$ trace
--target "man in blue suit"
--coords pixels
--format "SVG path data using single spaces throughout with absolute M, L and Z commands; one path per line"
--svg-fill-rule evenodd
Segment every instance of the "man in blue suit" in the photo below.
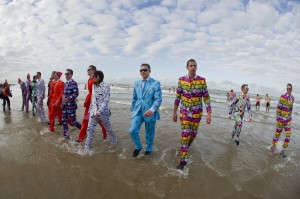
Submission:
M 137 157 L 142 149 L 143 148 L 140 141 L 139 134 L 141 126 L 145 121 L 146 137 L 146 146 L 145 155 L 149 155 L 152 151 L 155 132 L 155 127 L 156 121 L 160 119 L 159 108 L 162 102 L 162 94 L 160 86 L 160 82 L 150 77 L 151 69 L 150 64 L 142 64 L 140 67 L 140 74 L 142 78 L 134 83 L 133 96 L 131 107 L 131 123 L 129 131 L 132 139 L 135 145 L 135 149 L 133 152 L 133 157 Z

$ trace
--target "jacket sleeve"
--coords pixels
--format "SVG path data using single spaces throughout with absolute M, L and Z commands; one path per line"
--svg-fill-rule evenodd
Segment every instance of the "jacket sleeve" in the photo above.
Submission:
M 134 84 L 133 91 L 133 93 L 131 107 L 131 113 L 133 111 L 137 100 L 136 86 L 137 82 Z
M 178 80 L 178 86 L 176 90 L 176 96 L 174 104 L 178 106 L 179 106 L 179 105 L 183 91 L 182 85 L 180 84 L 180 80 Z
M 110 98 L 110 86 L 108 85 L 106 86 L 103 87 L 104 90 L 102 98 L 103 96 L 103 98 L 99 100 L 100 101 L 96 103 L 98 103 L 98 108 L 97 112 L 99 116 L 101 114 L 105 111 L 104 110 L 108 105 Z
M 162 94 L 160 82 L 157 82 L 157 86 L 155 87 L 154 94 L 154 100 L 153 104 L 151 108 L 152 110 L 157 111 L 161 105 L 162 101 Z
M 247 108 L 249 116 L 249 118 L 252 118 L 252 112 L 251 107 L 250 98 L 248 98 L 247 103 Z
M 61 83 L 60 88 L 59 87 L 60 94 L 57 101 L 60 103 L 62 102 L 62 98 L 64 91 L 64 83 Z
M 237 97 L 234 97 L 232 103 L 231 103 L 229 108 L 229 112 L 228 116 L 231 117 L 232 115 L 234 105 L 235 107 L 237 102 Z
M 208 93 L 206 81 L 204 79 L 205 84 L 204 82 L 203 91 L 203 100 L 206 106 L 206 109 L 207 113 L 212 112 L 211 108 L 210 99 L 209 93 Z

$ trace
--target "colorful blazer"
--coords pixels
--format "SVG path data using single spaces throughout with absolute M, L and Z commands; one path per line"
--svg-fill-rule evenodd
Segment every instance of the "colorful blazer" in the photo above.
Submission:
M 176 90 L 176 96 L 174 104 L 178 106 L 180 105 L 180 118 L 185 118 L 188 114 L 189 112 L 193 117 L 194 118 L 201 118 L 203 110 L 202 103 L 203 100 L 206 107 L 206 109 L 207 113 L 211 112 L 210 97 L 208 92 L 205 78 L 201 77 L 202 76 L 197 76 L 192 80 L 187 76 L 183 76 L 179 78 L 178 82 L 178 86 Z
M 76 97 L 77 98 L 79 94 L 79 91 L 77 82 L 72 79 L 66 81 L 64 85 L 63 105 L 65 108 L 70 109 L 77 109 Z M 67 99 L 67 102 L 64 102 L 64 99 Z
M 143 116 L 143 117 L 145 121 L 149 122 L 150 121 L 155 121 L 160 119 L 159 108 L 161 106 L 162 100 L 162 94 L 160 82 L 150 77 L 149 78 L 142 89 L 142 80 L 139 80 L 134 83 L 133 94 L 131 108 L 131 116 L 132 118 L 137 115 L 141 109 L 142 115 L 148 110 L 150 109 L 154 112 L 153 113 L 151 117 L 147 117 Z
M 289 96 L 288 93 L 286 93 L 282 95 L 281 96 L 278 103 L 276 111 L 277 118 L 276 116 L 276 121 L 279 121 L 285 123 L 292 121 L 292 113 L 294 100 L 294 96 L 293 95 Z
M 244 114 L 246 109 L 246 107 L 249 114 L 249 118 L 252 118 L 252 113 L 250 101 L 250 98 L 242 93 L 241 94 L 241 95 L 235 97 L 233 100 L 232 104 L 230 105 L 229 116 L 230 118 L 233 113 L 234 115 L 234 117 L 238 115 L 242 118 L 244 117 Z
M 98 85 L 100 86 L 93 85 L 92 90 L 92 98 L 90 106 L 90 116 L 97 115 L 95 114 L 102 115 L 111 115 L 111 113 L 108 104 L 109 104 L 110 96 L 110 85 L 106 83 L 102 82 Z

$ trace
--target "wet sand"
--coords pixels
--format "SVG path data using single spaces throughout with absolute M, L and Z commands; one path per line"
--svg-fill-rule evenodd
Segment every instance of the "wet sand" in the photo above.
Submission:
M 238 147 L 228 140 L 232 129 L 233 121 L 222 117 L 213 116 L 211 125 L 205 124 L 205 116 L 202 119 L 197 138 L 190 148 L 190 160 L 185 170 L 181 172 L 175 168 L 180 156 L 180 128 L 179 123 L 172 123 L 170 111 L 161 111 L 161 120 L 157 122 L 157 129 L 153 154 L 148 158 L 143 157 L 137 158 L 132 158 L 133 145 L 128 130 L 130 121 L 129 106 L 114 103 L 110 103 L 112 114 L 111 120 L 119 141 L 116 148 L 111 147 L 109 142 L 103 142 L 100 129 L 98 126 L 94 141 L 94 153 L 90 155 L 83 155 L 82 146 L 74 141 L 79 132 L 77 128 L 70 128 L 72 139 L 71 141 L 62 142 L 62 126 L 56 125 L 55 133 L 49 133 L 47 124 L 37 122 L 37 117 L 21 112 L 19 105 L 12 105 L 12 112 L 0 113 L 0 198 L 120 198 L 221 198 L 241 198 L 245 199 L 260 198 L 284 198 L 295 199 L 300 198 L 300 144 L 299 146 L 300 136 L 298 129 L 292 129 L 292 137 L 286 158 L 270 155 L 266 150 L 270 143 L 275 130 L 275 123 L 271 124 L 257 121 L 252 123 L 244 122 L 241 138 L 241 142 Z M 83 119 L 82 112 L 83 95 L 79 101 L 78 120 Z M 144 130 L 143 126 L 140 136 L 145 146 Z M 19 104 L 18 99 L 12 97 L 12 104 Z

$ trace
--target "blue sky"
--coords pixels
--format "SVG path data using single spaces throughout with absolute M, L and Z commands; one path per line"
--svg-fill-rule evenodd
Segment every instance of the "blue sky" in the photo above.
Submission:
M 79 82 L 87 82 L 86 69 L 88 65 L 93 64 L 103 71 L 107 82 L 131 83 L 139 78 L 139 65 L 146 62 L 150 64 L 152 68 L 151 76 L 161 81 L 163 85 L 176 85 L 178 77 L 186 74 L 185 64 L 188 59 L 193 58 L 198 61 L 198 74 L 206 78 L 210 88 L 229 90 L 233 87 L 237 91 L 242 83 L 250 83 L 250 90 L 254 93 L 272 93 L 276 95 L 283 91 L 287 82 L 294 84 L 294 94 L 300 93 L 300 81 L 298 77 L 300 73 L 300 1 L 272 0 L 154 0 L 149 1 L 141 0 L 104 1 L 84 0 L 21 0 L 2 0 L 0 4 L 0 74 L 3 82 L 6 77 L 11 83 L 16 83 L 18 77 L 25 79 L 27 73 L 42 72 L 44 79 L 48 79 L 52 70 L 59 70 L 64 72 L 66 68 L 72 68 L 75 73 L 74 78 Z

